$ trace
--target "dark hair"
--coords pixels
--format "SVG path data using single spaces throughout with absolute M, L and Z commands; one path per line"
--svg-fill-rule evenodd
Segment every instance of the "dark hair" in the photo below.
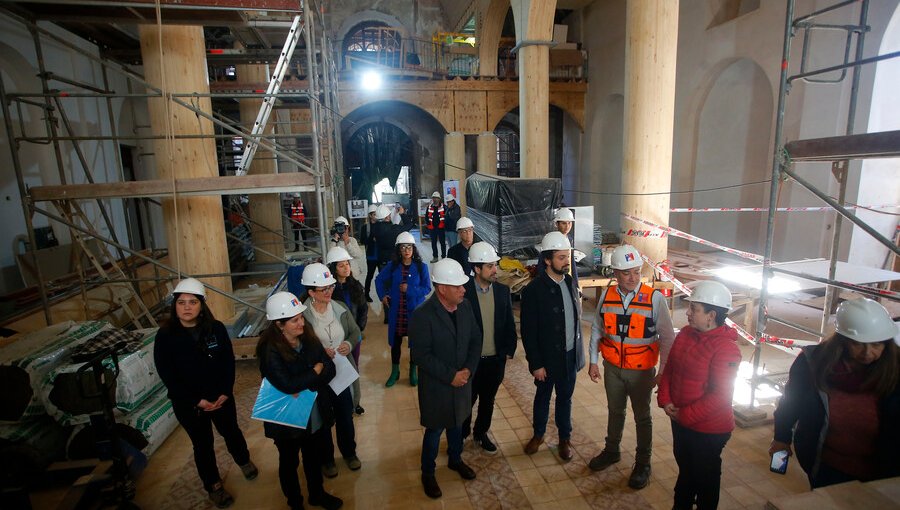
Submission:
M 272 320 L 261 334 L 256 349 L 256 355 L 258 359 L 263 359 L 271 346 L 287 361 L 292 361 L 297 358 L 297 354 L 287 341 L 278 325 L 283 326 L 290 318 Z M 309 350 L 324 349 L 313 329 L 312 325 L 305 325 L 303 332 L 300 336 L 300 341 L 304 350 Z
M 868 391 L 872 391 L 881 397 L 885 397 L 894 391 L 900 381 L 900 350 L 891 338 L 882 342 L 885 346 L 880 358 L 867 367 L 868 373 L 862 387 Z M 849 357 L 849 345 L 853 340 L 836 332 L 834 335 L 820 343 L 810 357 L 810 362 L 813 366 L 813 371 L 817 388 L 826 392 L 829 388 L 829 378 L 834 374 L 836 365 L 843 359 Z
M 720 307 L 705 303 L 698 302 L 698 304 L 702 305 L 704 312 L 708 313 L 712 311 L 715 312 L 715 322 L 717 326 L 723 326 L 727 317 L 728 310 L 724 307 Z
M 413 249 L 412 262 L 417 263 L 420 273 L 422 269 L 422 260 L 417 248 L 416 244 L 412 244 Z M 402 256 L 400 250 L 400 244 L 395 244 L 395 248 L 392 257 L 393 262 L 398 266 L 402 264 Z
M 364 288 L 360 282 L 355 278 L 352 273 L 347 278 L 344 284 L 343 284 L 350 296 L 351 301 L 357 305 L 366 303 Z M 337 275 L 337 262 L 334 262 L 328 265 L 328 266 L 333 275 Z
M 200 302 L 201 309 L 197 319 L 196 331 L 200 333 L 199 338 L 205 338 L 211 333 L 215 319 L 203 296 L 182 292 L 183 293 L 174 294 L 168 316 L 161 328 L 174 334 L 187 331 L 177 316 L 176 304 L 179 298 L 183 294 L 187 294 L 197 297 Z
M 551 262 L 556 250 L 546 250 L 541 252 L 540 254 L 542 261 L 543 259 L 546 265 L 551 265 Z

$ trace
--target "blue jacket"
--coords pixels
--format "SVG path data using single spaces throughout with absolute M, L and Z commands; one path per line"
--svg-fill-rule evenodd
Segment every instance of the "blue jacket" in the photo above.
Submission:
M 381 270 L 375 280 L 377 295 L 381 299 L 388 295 L 390 299 L 388 330 L 388 341 L 392 345 L 394 340 L 400 296 L 399 286 L 401 282 L 402 269 L 400 264 L 391 261 Z M 423 302 L 432 289 L 428 269 L 428 265 L 424 262 L 420 264 L 413 262 L 410 267 L 406 295 L 407 317 L 411 319 L 413 310 Z

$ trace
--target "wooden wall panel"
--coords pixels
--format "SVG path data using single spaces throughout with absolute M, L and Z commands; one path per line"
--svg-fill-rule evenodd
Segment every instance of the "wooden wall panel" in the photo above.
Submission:
M 466 134 L 479 134 L 486 130 L 487 120 L 487 104 L 486 93 L 482 91 L 455 91 L 454 96 L 455 130 Z

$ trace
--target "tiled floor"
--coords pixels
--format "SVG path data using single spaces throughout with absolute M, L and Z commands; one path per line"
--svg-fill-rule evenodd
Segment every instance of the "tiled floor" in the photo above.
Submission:
M 373 309 L 362 348 L 362 403 L 367 412 L 355 419 L 359 456 L 364 464 L 361 470 L 353 473 L 339 460 L 340 476 L 326 482 L 326 489 L 344 499 L 346 508 L 386 509 L 403 508 L 501 509 L 670 508 L 677 469 L 673 456 L 669 421 L 661 410 L 654 408 L 654 444 L 651 485 L 640 491 L 632 491 L 626 484 L 633 461 L 635 443 L 634 424 L 629 415 L 624 435 L 622 462 L 598 474 L 588 470 L 586 463 L 600 451 L 605 433 L 607 410 L 602 385 L 592 383 L 584 371 L 579 374 L 573 407 L 575 459 L 563 464 L 556 455 L 556 430 L 551 417 L 545 444 L 535 456 L 524 456 L 521 445 L 531 437 L 531 407 L 534 388 L 521 348 L 507 367 L 506 378 L 497 396 L 492 432 L 501 454 L 487 457 L 467 441 L 463 457 L 478 473 L 477 480 L 465 481 L 446 467 L 446 453 L 439 456 L 437 477 L 444 494 L 440 500 L 429 500 L 423 493 L 419 479 L 419 459 L 422 431 L 419 422 L 416 390 L 409 386 L 405 349 L 401 381 L 391 389 L 382 386 L 391 368 L 384 324 Z M 771 426 L 736 430 L 725 449 L 720 509 L 761 508 L 769 497 L 809 490 L 804 475 L 794 463 L 785 476 L 769 473 L 766 449 L 771 439 Z M 234 509 L 287 508 L 277 480 L 277 453 L 271 441 L 263 436 L 261 423 L 248 418 L 260 381 L 255 361 L 238 361 L 236 392 L 241 425 L 261 474 L 254 482 L 245 481 L 225 450 L 221 439 L 217 439 L 217 455 L 226 487 L 236 498 Z M 148 467 L 138 482 L 136 503 L 146 509 L 211 508 L 195 472 L 189 440 L 180 427 L 151 459 Z M 676 325 L 684 324 L 683 311 L 675 312 Z

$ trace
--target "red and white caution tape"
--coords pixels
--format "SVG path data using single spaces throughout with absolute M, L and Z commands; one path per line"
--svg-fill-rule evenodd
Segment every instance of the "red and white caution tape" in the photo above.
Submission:
M 769 209 L 765 207 L 749 207 L 745 208 L 671 208 L 670 212 L 686 213 L 701 212 L 768 212 Z M 820 207 L 787 207 L 775 208 L 779 212 L 816 212 L 834 210 L 831 206 L 822 206 Z M 846 209 L 855 209 L 859 208 L 868 209 L 877 209 L 900 208 L 900 205 L 894 204 L 881 204 L 883 205 L 865 206 L 846 206 Z
M 664 238 L 668 236 L 667 232 L 657 229 L 648 230 L 638 229 L 629 229 L 623 232 L 623 234 L 630 237 L 651 238 Z
M 765 261 L 763 256 L 739 250 L 714 243 L 681 231 L 672 227 L 659 225 L 622 212 L 622 216 L 633 221 L 647 225 L 673 236 L 683 238 L 704 245 L 716 248 L 722 251 L 744 258 L 760 262 Z

